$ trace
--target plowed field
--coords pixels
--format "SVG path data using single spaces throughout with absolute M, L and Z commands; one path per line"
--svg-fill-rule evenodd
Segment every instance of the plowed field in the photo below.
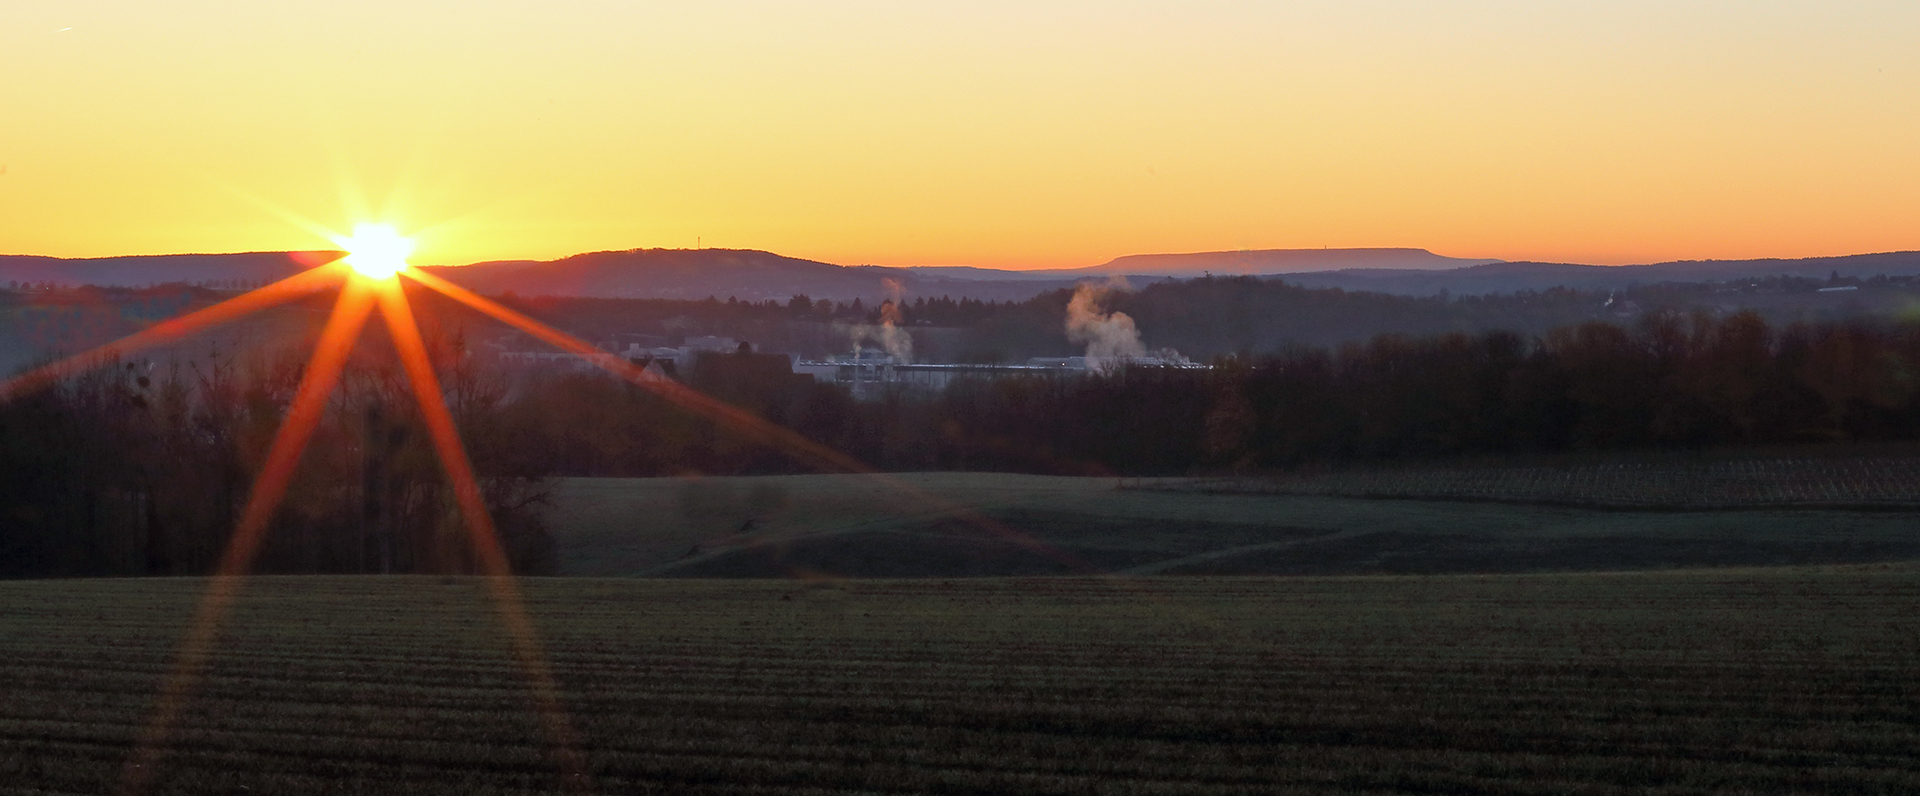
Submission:
M 1404 577 L 872 580 L 842 581 L 544 580 L 526 589 L 596 793 L 1266 794 L 1271 793 L 1914 793 L 1920 782 L 1920 567 L 1897 564 L 1807 568 L 1686 570 L 1649 573 Z M 465 579 L 307 577 L 252 581 L 145 793 L 564 793 L 544 730 L 479 584 Z M 112 792 L 204 580 L 0 582 L 0 794 Z

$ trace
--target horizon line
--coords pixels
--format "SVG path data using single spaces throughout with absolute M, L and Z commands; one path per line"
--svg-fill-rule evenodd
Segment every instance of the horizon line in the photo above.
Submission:
M 1618 268 L 1699 263 L 1819 260 L 1920 253 L 1920 248 L 1798 256 L 1718 257 L 1686 258 L 1646 262 L 1606 263 L 1444 255 L 1422 247 L 1396 246 L 1231 249 L 1169 252 L 1146 252 L 1118 255 L 1099 263 L 1081 266 L 1041 266 L 1029 268 L 985 266 L 960 263 L 931 263 L 895 264 L 868 262 L 836 262 L 780 253 L 768 249 L 721 247 L 677 247 L 654 246 L 584 251 L 549 259 L 527 258 L 482 259 L 464 263 L 421 263 L 413 267 L 438 268 L 455 268 L 504 263 L 552 263 L 578 257 L 602 254 L 659 251 L 686 252 L 751 252 L 842 267 L 876 267 L 902 269 L 929 268 L 961 268 L 1012 273 L 1067 272 L 1097 268 L 1128 258 L 1280 253 L 1343 252 L 1418 252 L 1448 260 L 1480 261 L 1460 268 L 1488 264 L 1534 264 Z M 0 254 L 0 258 L 32 258 L 69 262 L 172 257 L 222 257 L 256 255 L 287 255 L 337 253 L 338 249 L 314 248 L 310 249 L 254 250 L 224 252 L 198 251 L 65 257 L 56 255 L 14 253 Z M 1432 268 L 1377 269 L 1443 271 L 1456 269 Z

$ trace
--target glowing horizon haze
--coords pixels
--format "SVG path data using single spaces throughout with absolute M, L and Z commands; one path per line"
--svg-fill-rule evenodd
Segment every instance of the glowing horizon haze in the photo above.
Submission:
M 640 248 L 752 248 L 837 263 L 1074 267 L 1139 253 L 1283 248 L 1418 247 L 1448 256 L 1606 263 L 1831 255 L 1920 248 L 1920 47 L 1920 4 L 1909 2 L 1340 2 L 773 3 L 639 4 L 580 0 L 475 4 L 437 0 L 28 2 L 0 9 L 0 253 L 78 256 L 327 248 L 326 231 L 388 222 L 417 240 L 416 264 L 555 258 L 587 251 Z

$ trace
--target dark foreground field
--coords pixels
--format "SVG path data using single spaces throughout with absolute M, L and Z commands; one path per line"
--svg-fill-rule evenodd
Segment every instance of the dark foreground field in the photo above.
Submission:
M 1920 793 L 1920 565 L 1875 566 L 1448 577 L 878 580 L 855 581 L 549 580 L 528 583 L 529 596 L 599 793 L 1655 793 Z M 482 794 L 560 791 L 521 677 L 474 580 L 309 577 L 254 581 L 149 792 Z M 0 582 L 0 794 L 111 791 L 204 580 Z

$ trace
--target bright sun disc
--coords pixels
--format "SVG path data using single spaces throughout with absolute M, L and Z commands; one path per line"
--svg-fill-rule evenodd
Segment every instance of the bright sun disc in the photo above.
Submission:
M 390 225 L 361 223 L 355 226 L 352 236 L 335 240 L 348 254 L 344 261 L 361 275 L 369 278 L 384 280 L 407 268 L 406 258 L 414 251 L 413 241 L 399 234 Z

